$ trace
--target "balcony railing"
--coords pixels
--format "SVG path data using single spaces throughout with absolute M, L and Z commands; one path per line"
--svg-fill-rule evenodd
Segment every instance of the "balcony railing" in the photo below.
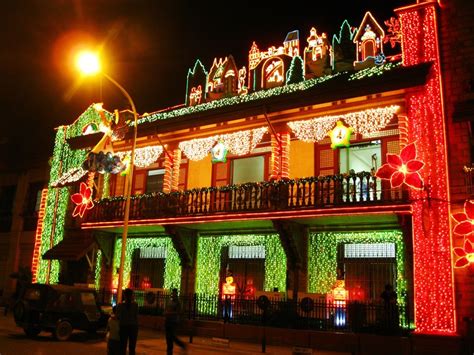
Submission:
M 401 189 L 384 189 L 385 185 L 375 176 L 368 172 L 362 172 L 354 174 L 342 174 L 272 182 L 263 182 L 195 189 L 180 192 L 164 193 L 153 193 L 131 197 L 130 220 L 152 219 L 215 214 L 295 210 L 367 204 L 382 204 L 408 201 L 408 192 Z M 124 197 L 113 197 L 100 200 L 96 203 L 96 207 L 89 212 L 86 217 L 85 222 L 114 221 L 121 221 L 124 217 L 125 201 Z

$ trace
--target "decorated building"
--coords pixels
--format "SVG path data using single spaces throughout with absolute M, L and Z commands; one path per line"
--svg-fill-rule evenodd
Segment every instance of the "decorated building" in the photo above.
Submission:
M 467 191 L 457 190 L 456 200 L 450 198 L 451 168 L 449 157 L 453 137 L 448 134 L 455 125 L 445 109 L 437 17 L 440 10 L 436 2 L 427 2 L 395 10 L 397 17 L 383 23 L 368 12 L 359 23 L 342 22 L 340 31 L 332 36 L 312 28 L 301 52 L 298 31 L 289 32 L 282 44 L 261 51 L 255 42 L 250 46 L 248 63 L 236 63 L 232 56 L 215 60 L 208 70 L 199 59 L 187 75 L 185 106 L 139 116 L 128 235 L 123 284 L 138 291 L 178 288 L 182 294 L 228 296 L 231 291 L 233 299 L 266 295 L 295 300 L 324 300 L 341 309 L 351 302 L 378 302 L 387 284 L 394 288 L 399 311 L 398 326 L 426 334 L 453 335 L 464 332 L 473 290 L 466 287 L 465 307 L 457 309 L 457 285 L 467 272 L 474 272 L 472 229 L 473 207 Z M 53 283 L 64 281 L 95 284 L 98 289 L 116 289 L 125 213 L 125 189 L 134 128 L 129 111 L 111 113 L 93 104 L 79 118 L 57 130 L 49 187 L 45 200 L 44 217 L 39 225 L 32 266 L 36 281 Z M 336 310 L 336 327 L 344 322 Z

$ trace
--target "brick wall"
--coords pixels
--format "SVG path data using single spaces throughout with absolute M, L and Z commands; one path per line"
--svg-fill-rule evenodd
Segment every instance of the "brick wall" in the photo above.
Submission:
M 450 183 L 452 207 L 452 212 L 459 211 L 462 207 L 464 200 L 468 197 L 463 166 L 470 165 L 474 158 L 470 156 L 469 133 L 469 122 L 453 123 L 453 116 L 457 103 L 474 99 L 474 88 L 471 83 L 474 79 L 474 1 L 458 0 L 442 0 L 441 5 L 439 22 L 440 26 L 440 43 L 441 65 L 443 77 L 447 130 Z M 469 268 L 455 269 L 455 279 L 458 325 L 460 333 L 466 333 L 466 324 L 462 319 L 466 316 L 474 316 L 474 265 Z M 461 246 L 463 239 L 455 236 L 453 242 L 454 246 Z

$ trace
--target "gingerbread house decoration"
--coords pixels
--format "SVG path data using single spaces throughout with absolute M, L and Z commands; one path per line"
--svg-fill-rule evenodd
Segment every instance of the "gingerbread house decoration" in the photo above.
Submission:
M 384 62 L 383 47 L 383 39 L 385 35 L 384 31 L 375 19 L 370 12 L 366 12 L 361 24 L 358 29 L 354 37 L 353 41 L 356 45 L 356 60 L 354 64 L 356 70 L 372 66 L 376 64 L 381 64 Z
M 299 54 L 299 31 L 293 31 L 288 33 L 282 46 L 277 47 L 273 46 L 268 48 L 267 51 L 260 51 L 256 43 L 254 41 L 249 52 L 249 89 L 252 91 L 271 88 L 284 85 L 286 81 L 286 73 L 290 66 L 292 59 Z
M 318 77 L 328 73 L 327 72 L 330 68 L 330 59 L 329 52 L 330 48 L 326 33 L 322 33 L 321 35 L 318 35 L 317 30 L 313 27 L 310 31 L 310 36 L 307 38 L 308 46 L 305 48 L 304 53 L 305 71 L 307 78 Z
M 231 55 L 222 59 L 221 57 L 218 61 L 216 57 L 208 75 L 207 88 L 207 93 L 209 100 L 213 100 L 236 95 L 238 94 L 238 76 L 239 72 L 234 59 Z

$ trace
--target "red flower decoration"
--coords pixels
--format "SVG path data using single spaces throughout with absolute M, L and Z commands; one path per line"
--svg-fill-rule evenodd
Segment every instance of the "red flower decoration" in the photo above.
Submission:
M 72 216 L 75 217 L 79 215 L 82 218 L 86 210 L 91 210 L 94 206 L 92 199 L 92 188 L 87 186 L 83 181 L 80 185 L 80 192 L 75 194 L 71 196 L 71 200 L 76 204 Z
M 460 236 L 464 236 L 470 239 L 474 242 L 474 239 L 472 234 L 474 231 L 474 201 L 466 200 L 464 204 L 464 212 L 452 214 L 453 219 L 458 223 L 454 226 L 453 233 Z
M 460 257 L 455 263 L 455 268 L 460 268 L 467 267 L 470 263 L 474 263 L 474 244 L 472 243 L 467 239 L 464 242 L 464 247 L 462 248 L 458 247 L 453 249 L 455 254 Z
M 416 156 L 417 156 L 415 143 L 411 143 L 401 150 L 400 155 L 394 154 L 387 154 L 387 163 L 381 166 L 376 172 L 376 176 L 382 179 L 389 179 L 391 183 L 391 187 L 394 188 L 398 187 L 404 183 L 415 189 L 423 189 L 423 180 L 418 171 L 423 168 L 424 164 L 421 160 L 416 160 Z

